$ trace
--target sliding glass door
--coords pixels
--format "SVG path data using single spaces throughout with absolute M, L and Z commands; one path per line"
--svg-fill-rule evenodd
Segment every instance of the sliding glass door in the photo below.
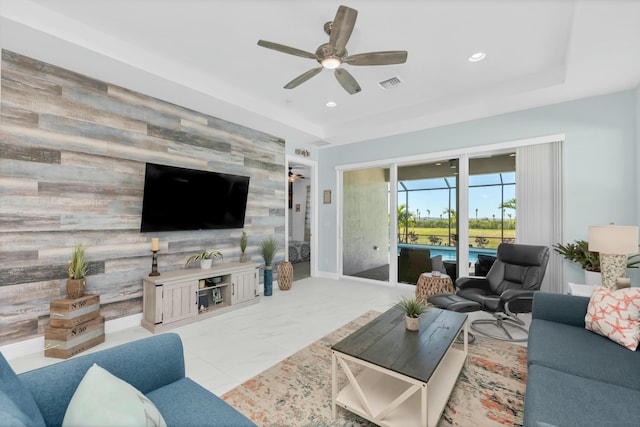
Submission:
M 516 242 L 516 221 L 515 168 L 515 152 L 469 159 L 468 202 L 468 223 L 469 271 L 472 275 L 485 276 L 494 261 L 498 245 L 503 242 Z
M 456 158 L 379 166 L 342 172 L 342 203 L 341 270 L 343 275 L 415 285 L 421 273 L 432 271 L 441 259 L 444 270 L 453 278 L 469 275 L 485 275 L 492 264 L 499 244 L 505 242 L 551 245 L 561 239 L 561 143 L 543 144 L 507 149 L 502 147 L 491 152 L 461 153 Z M 556 268 L 551 262 L 548 269 L 551 283 L 561 283 L 561 264 Z M 540 203 L 540 194 L 545 194 L 545 204 Z M 549 166 L 550 172 L 541 169 L 540 164 Z M 518 207 L 516 212 L 516 185 L 518 189 Z M 541 219 L 550 218 L 541 228 Z M 416 257 L 406 257 L 409 252 Z
M 421 273 L 443 268 L 455 280 L 456 273 L 458 236 L 457 205 L 457 175 L 458 159 L 408 165 L 398 167 L 397 193 L 398 215 L 398 282 L 415 285 Z

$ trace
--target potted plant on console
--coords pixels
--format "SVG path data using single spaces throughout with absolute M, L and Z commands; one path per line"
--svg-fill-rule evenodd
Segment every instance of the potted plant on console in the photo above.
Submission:
M 430 304 L 425 304 L 421 301 L 415 298 L 402 297 L 400 301 L 393 306 L 404 312 L 406 329 L 410 331 L 418 331 L 420 323 L 419 320 L 420 316 L 426 312 L 430 306 Z
M 245 231 L 243 231 L 241 236 L 240 243 L 241 254 L 239 260 L 240 263 L 244 263 L 248 262 L 249 258 L 245 251 L 246 251 L 247 243 L 248 243 L 248 239 L 247 235 Z
M 199 261 L 201 269 L 210 269 L 214 260 L 222 260 L 223 256 L 221 252 L 214 250 L 209 252 L 205 251 L 201 253 L 191 255 L 187 260 L 185 264 L 185 267 L 189 265 L 190 263 Z
M 75 299 L 83 297 L 86 286 L 86 279 L 85 277 L 88 270 L 88 264 L 85 260 L 85 247 L 81 244 L 76 244 L 73 248 L 71 258 L 68 264 L 68 279 L 66 285 L 66 291 L 68 299 Z
M 272 296 L 272 282 L 273 278 L 272 263 L 278 248 L 278 242 L 275 237 L 271 236 L 264 239 L 260 242 L 261 253 L 265 263 L 264 276 L 264 296 Z

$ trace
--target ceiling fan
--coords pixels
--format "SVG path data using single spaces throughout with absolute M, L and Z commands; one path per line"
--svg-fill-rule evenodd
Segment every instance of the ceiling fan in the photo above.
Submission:
M 289 181 L 292 182 L 296 179 L 304 179 L 305 177 L 303 175 L 296 173 L 293 172 L 293 167 L 289 167 L 288 178 L 289 176 Z
M 325 68 L 334 70 L 335 77 L 345 90 L 351 95 L 360 92 L 361 88 L 353 76 L 346 70 L 340 67 L 341 63 L 357 66 L 365 66 L 399 64 L 406 62 L 407 56 L 407 51 L 385 51 L 348 55 L 346 45 L 354 28 L 358 12 L 354 9 L 344 6 L 339 6 L 334 20 L 324 24 L 324 30 L 329 36 L 329 42 L 321 45 L 312 53 L 284 45 L 263 40 L 259 40 L 257 44 L 262 47 L 305 58 L 316 60 L 321 66 L 310 70 L 298 76 L 285 85 L 285 89 L 293 89 L 319 73 Z

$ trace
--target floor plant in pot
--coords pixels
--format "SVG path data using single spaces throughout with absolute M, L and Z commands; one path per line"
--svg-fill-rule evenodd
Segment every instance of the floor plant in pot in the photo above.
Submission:
M 222 260 L 223 256 L 221 252 L 214 250 L 209 252 L 205 251 L 201 253 L 191 255 L 187 260 L 185 264 L 185 267 L 189 265 L 190 263 L 195 262 L 200 262 L 201 269 L 207 269 L 211 268 L 214 260 Z
M 404 312 L 406 329 L 410 331 L 418 331 L 420 323 L 420 316 L 426 312 L 429 308 L 431 304 L 426 304 L 416 298 L 412 298 L 402 297 L 400 301 L 393 306 Z
M 264 274 L 264 296 L 272 296 L 272 284 L 273 278 L 272 263 L 276 253 L 278 249 L 278 242 L 276 238 L 271 236 L 262 240 L 260 243 L 261 254 L 263 258 L 265 263 Z
M 75 299 L 83 297 L 86 286 L 86 276 L 88 269 L 88 264 L 85 259 L 85 246 L 81 244 L 76 244 L 73 248 L 71 258 L 68 264 L 68 279 L 66 285 L 66 292 L 69 299 Z

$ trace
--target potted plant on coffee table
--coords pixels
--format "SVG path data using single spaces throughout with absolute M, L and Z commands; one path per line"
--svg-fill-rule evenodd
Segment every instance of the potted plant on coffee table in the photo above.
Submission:
M 185 264 L 185 267 L 189 265 L 190 263 L 199 261 L 201 269 L 208 269 L 212 267 L 213 260 L 222 260 L 223 256 L 221 252 L 214 250 L 212 251 L 205 251 L 201 253 L 191 255 L 187 260 Z
M 419 330 L 419 317 L 429 309 L 430 304 L 426 304 L 416 298 L 401 297 L 403 298 L 393 306 L 404 312 L 406 329 L 410 331 L 415 331 Z
M 276 238 L 272 236 L 269 236 L 261 241 L 260 244 L 261 254 L 263 258 L 265 263 L 264 276 L 264 296 L 272 296 L 272 282 L 273 278 L 272 263 L 276 253 L 278 249 L 278 242 Z
M 86 248 L 81 244 L 76 244 L 73 248 L 71 258 L 68 264 L 68 279 L 66 285 L 66 291 L 68 299 L 77 299 L 84 295 L 84 293 L 86 286 L 86 276 L 88 269 L 88 264 L 85 259 L 85 252 Z

